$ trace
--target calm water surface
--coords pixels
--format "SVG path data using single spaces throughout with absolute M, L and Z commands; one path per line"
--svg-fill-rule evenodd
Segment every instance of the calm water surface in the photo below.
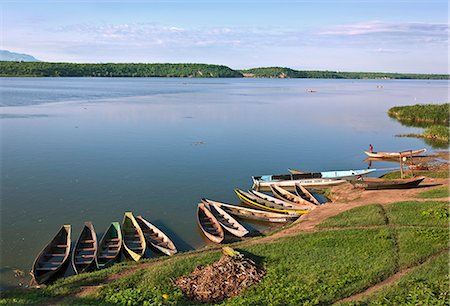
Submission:
M 100 78 L 0 78 L 1 166 L 1 287 L 27 283 L 28 277 L 14 277 L 14 268 L 28 272 L 36 255 L 64 223 L 72 224 L 72 237 L 76 240 L 84 221 L 92 221 L 98 233 L 102 234 L 111 221 L 121 221 L 125 210 L 141 214 L 172 237 L 179 250 L 188 250 L 206 245 L 195 223 L 196 205 L 202 197 L 237 203 L 233 188 L 250 188 L 252 175 L 284 173 L 288 167 L 306 170 L 366 169 L 363 152 L 371 142 L 376 150 L 394 151 L 424 147 L 431 149 L 418 138 L 394 138 L 395 134 L 416 132 L 421 129 L 404 127 L 385 114 L 390 106 L 420 103 L 446 103 L 448 83 L 444 81 L 376 80 L 232 79 Z M 373 165 L 378 168 L 393 167 L 388 162 Z M 307 93 L 304 89 L 316 89 L 316 93 Z

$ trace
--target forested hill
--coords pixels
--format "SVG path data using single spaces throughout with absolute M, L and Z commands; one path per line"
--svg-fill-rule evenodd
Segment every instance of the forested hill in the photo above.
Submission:
M 325 71 L 301 71 L 283 67 L 267 67 L 263 68 L 256 68 L 239 71 L 246 77 L 265 78 L 313 78 L 336 79 L 436 79 L 449 79 L 449 75 L 445 74 L 418 74 L 396 73 L 368 72 L 347 72 Z
M 4 61 L 0 63 L 0 76 L 22 76 L 45 77 L 181 77 L 214 78 L 243 77 L 240 72 L 233 70 L 228 67 L 219 65 L 197 64 L 171 64 L 167 63 L 161 64 L 125 63 L 115 64 L 111 63 L 99 64 L 52 63 L 46 62 L 8 62 Z
M 129 63 L 122 63 L 88 64 L 37 62 L 22 62 L 0 61 L 0 76 L 7 76 L 54 77 L 180 77 L 213 78 L 249 77 L 258 78 L 313 78 L 336 79 L 428 79 L 432 80 L 445 79 L 449 79 L 449 75 L 439 74 L 415 74 L 393 73 L 369 72 L 347 72 L 325 71 L 306 71 L 294 70 L 289 68 L 279 67 L 256 68 L 244 70 L 234 70 L 228 67 L 220 65 L 198 64 L 173 64 L 169 63 L 157 64 Z

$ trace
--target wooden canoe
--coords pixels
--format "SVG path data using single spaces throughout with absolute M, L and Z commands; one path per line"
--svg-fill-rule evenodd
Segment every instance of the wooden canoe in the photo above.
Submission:
M 63 226 L 49 243 L 39 254 L 36 258 L 33 264 L 31 273 L 34 280 L 37 284 L 42 284 L 50 282 L 54 280 L 64 272 L 69 260 L 71 241 L 71 225 L 63 225 Z
M 316 208 L 317 206 L 313 203 L 309 201 L 282 188 L 276 185 L 271 185 L 270 187 L 273 194 L 278 198 L 286 202 L 293 204 L 296 208 L 300 209 L 311 210 Z
M 221 243 L 224 239 L 224 232 L 219 222 L 211 212 L 205 205 L 204 203 L 199 203 L 197 209 L 197 221 L 200 228 L 207 238 L 216 243 Z
M 357 188 L 363 188 L 366 190 L 371 190 L 394 189 L 403 189 L 414 188 L 418 186 L 426 177 L 418 177 L 416 178 L 404 179 L 388 180 L 380 178 L 367 178 L 363 180 L 355 181 L 351 183 Z
M 294 205 L 283 200 L 278 199 L 274 197 L 258 191 L 253 190 L 249 190 L 249 194 L 250 193 L 258 198 L 257 200 L 264 203 L 267 207 L 278 208 L 284 210 L 296 212 L 300 214 L 303 214 L 309 212 L 308 209 L 298 207 L 297 205 Z
M 269 211 L 299 216 L 302 212 L 302 211 L 284 208 L 285 207 L 269 202 L 270 201 L 265 201 L 261 198 L 249 192 L 246 192 L 236 188 L 235 190 L 234 190 L 238 197 L 244 202 L 250 205 Z
M 307 200 L 312 203 L 318 205 L 320 205 L 320 203 L 305 187 L 300 184 L 295 184 L 294 189 L 296 194 L 300 197 Z
M 76 274 L 93 270 L 97 267 L 96 259 L 97 255 L 97 238 L 96 233 L 93 226 L 91 222 L 86 222 L 83 228 L 72 252 L 72 257 L 71 261 L 74 272 Z
M 123 245 L 124 255 L 130 259 L 136 261 L 140 260 L 143 256 L 145 252 L 146 248 L 146 242 L 145 237 L 142 230 L 131 212 L 126 212 L 123 220 L 122 227 Z
M 242 237 L 248 234 L 248 230 L 235 219 L 231 216 L 219 206 L 213 205 L 215 204 L 211 205 L 209 203 L 205 203 L 205 205 L 217 219 L 223 228 L 233 235 L 238 237 Z
M 178 252 L 174 244 L 167 235 L 155 226 L 146 220 L 141 216 L 137 216 L 136 219 L 144 234 L 145 238 L 150 246 L 169 256 L 171 256 Z
M 424 147 L 424 149 L 415 150 L 411 150 L 400 152 L 372 152 L 364 151 L 365 154 L 370 157 L 375 158 L 400 158 L 400 156 L 404 156 L 408 157 L 420 155 L 420 154 L 425 152 L 427 151 Z
M 279 223 L 284 223 L 298 219 L 298 215 L 288 215 L 279 213 L 260 210 L 253 209 L 220 202 L 215 201 L 203 198 L 202 201 L 204 203 L 208 203 L 222 208 L 222 209 L 235 216 L 251 220 L 268 222 Z
M 119 222 L 112 222 L 104 234 L 99 243 L 97 255 L 97 265 L 98 269 L 100 269 L 108 267 L 119 260 L 120 258 L 123 240 L 120 226 Z

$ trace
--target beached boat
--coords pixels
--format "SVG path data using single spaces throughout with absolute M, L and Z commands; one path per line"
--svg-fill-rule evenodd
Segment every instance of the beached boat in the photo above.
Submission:
M 301 177 L 308 178 L 320 178 L 343 179 L 347 179 L 356 178 L 362 176 L 367 175 L 378 170 L 374 169 L 369 169 L 347 170 L 328 171 L 318 172 L 305 172 L 289 168 L 288 171 L 292 174 L 297 175 L 299 174 L 303 176 Z
M 296 195 L 276 185 L 271 185 L 270 187 L 273 194 L 278 198 L 286 202 L 293 204 L 295 207 L 309 210 L 314 209 L 317 207 L 315 203 L 311 202 L 305 198 L 302 197 L 298 195 Z
M 37 284 L 47 283 L 55 279 L 63 274 L 69 261 L 70 248 L 71 244 L 71 225 L 63 225 L 63 226 L 49 243 L 39 254 L 34 261 L 31 272 L 33 278 Z
M 238 237 L 242 237 L 248 234 L 248 230 L 235 219 L 225 211 L 219 206 L 213 205 L 208 204 L 210 203 L 204 204 L 216 218 L 223 228 L 227 231 L 233 235 Z
M 176 254 L 177 250 L 174 244 L 167 235 L 155 226 L 146 220 L 141 216 L 136 216 L 136 220 L 141 228 L 148 243 L 154 248 L 169 256 Z
M 278 204 L 267 201 L 250 192 L 246 192 L 236 188 L 234 191 L 241 200 L 249 205 L 258 207 L 258 208 L 270 211 L 298 216 L 307 212 L 302 210 L 289 209 L 283 206 L 278 205 Z
M 394 189 L 403 189 L 414 188 L 418 186 L 426 177 L 421 177 L 406 179 L 402 179 L 388 180 L 380 178 L 367 178 L 363 180 L 355 181 L 351 183 L 357 188 L 363 188 L 367 190 L 371 190 Z
M 197 221 L 200 228 L 207 238 L 216 243 L 221 243 L 224 239 L 224 232 L 220 224 L 216 218 L 212 213 L 206 206 L 207 204 L 203 203 L 199 203 L 197 210 Z
M 253 190 L 249 190 L 249 194 L 250 193 L 260 199 L 266 206 L 270 207 L 277 208 L 277 207 L 284 210 L 292 210 L 300 213 L 301 214 L 308 212 L 308 209 L 305 209 L 305 207 L 300 207 L 297 205 L 276 198 L 267 194 Z
M 99 243 L 97 255 L 97 265 L 98 269 L 100 269 L 108 267 L 119 260 L 120 258 L 123 240 L 122 238 L 122 234 L 119 222 L 112 222 L 104 234 Z
M 143 256 L 145 252 L 146 248 L 146 241 L 142 230 L 131 212 L 126 212 L 123 221 L 122 225 L 123 247 L 125 256 L 132 260 L 136 261 L 140 260 Z
M 320 205 L 320 202 L 304 187 L 300 184 L 295 184 L 294 189 L 295 193 L 300 197 L 309 201 L 313 203 L 313 204 Z
M 386 159 L 393 158 L 400 158 L 400 156 L 407 156 L 405 157 L 417 156 L 427 151 L 426 149 L 422 149 L 418 150 L 411 150 L 399 152 L 372 152 L 364 151 L 365 154 L 370 157 L 375 158 L 388 158 Z
M 283 223 L 296 220 L 298 217 L 298 215 L 288 215 L 279 213 L 260 210 L 253 209 L 234 205 L 215 201 L 203 198 L 202 202 L 211 204 L 222 208 L 222 209 L 235 216 L 251 220 L 268 222 L 279 223 Z
M 91 222 L 85 222 L 85 224 L 78 239 L 72 252 L 72 266 L 75 274 L 77 274 L 93 270 L 97 268 L 96 258 L 98 249 L 97 244 L 97 238 L 96 233 L 93 226 Z
M 319 175 L 316 174 L 317 178 L 303 178 L 309 176 L 309 174 L 305 176 L 302 174 L 285 174 L 287 175 L 263 176 L 258 176 L 252 177 L 253 182 L 252 189 L 259 190 L 270 191 L 270 185 L 276 185 L 285 188 L 294 189 L 295 184 L 301 184 L 302 186 L 311 187 L 316 189 L 320 189 L 344 183 L 347 181 L 342 179 L 319 178 Z

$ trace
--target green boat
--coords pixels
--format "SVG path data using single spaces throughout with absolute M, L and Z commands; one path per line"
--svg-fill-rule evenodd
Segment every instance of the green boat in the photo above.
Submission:
M 119 222 L 112 222 L 105 233 L 101 239 L 98 247 L 97 256 L 97 268 L 100 269 L 105 268 L 110 266 L 114 263 L 120 260 L 121 251 L 122 247 L 122 235 Z

